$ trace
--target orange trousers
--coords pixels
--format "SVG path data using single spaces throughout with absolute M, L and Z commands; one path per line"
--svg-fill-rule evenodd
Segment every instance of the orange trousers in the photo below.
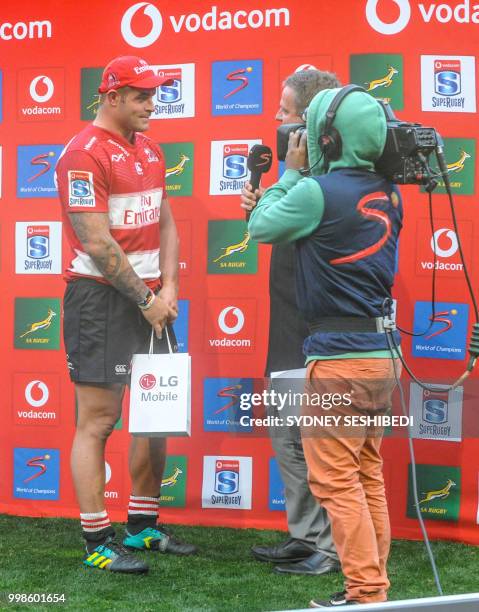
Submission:
M 333 538 L 345 578 L 346 598 L 365 603 L 386 601 L 389 584 L 386 568 L 391 538 L 380 451 L 383 429 L 379 427 L 358 425 L 354 427 L 302 427 L 302 441 L 307 464 L 310 489 L 317 500 L 327 511 L 331 524 Z M 347 359 L 337 360 L 313 361 L 307 367 L 307 389 L 309 393 L 321 394 L 330 393 L 350 394 L 352 405 L 331 408 L 309 407 L 303 412 L 312 415 L 382 415 L 390 406 L 395 383 L 393 363 L 390 359 Z M 399 376 L 401 366 L 398 362 L 395 366 Z

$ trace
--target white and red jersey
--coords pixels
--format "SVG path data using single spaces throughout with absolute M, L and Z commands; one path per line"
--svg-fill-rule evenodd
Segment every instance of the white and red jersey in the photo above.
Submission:
M 165 162 L 160 148 L 150 139 L 140 133 L 136 133 L 134 144 L 104 129 L 90 125 L 70 141 L 60 157 L 56 170 L 57 181 L 64 219 L 64 226 L 71 249 L 70 261 L 65 270 L 65 277 L 67 281 L 77 277 L 88 277 L 107 283 L 91 258 L 84 250 L 71 224 L 68 213 L 97 212 L 109 214 L 110 233 L 126 254 L 131 265 L 140 278 L 152 287 L 156 286 L 160 275 L 159 264 L 160 235 L 159 222 L 162 198 L 165 191 Z

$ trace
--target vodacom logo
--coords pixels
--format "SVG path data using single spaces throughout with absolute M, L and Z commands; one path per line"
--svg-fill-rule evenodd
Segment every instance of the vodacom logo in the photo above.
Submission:
M 218 324 L 222 332 L 229 335 L 232 335 L 240 332 L 244 325 L 245 319 L 243 312 L 237 307 L 233 306 L 228 306 L 222 310 L 218 318 Z M 231 325 L 227 324 L 226 318 L 230 312 L 236 317 L 236 325 Z
M 199 13 L 195 12 L 179 14 L 166 14 L 164 19 L 159 9 L 152 3 L 143 1 L 134 4 L 126 10 L 121 21 L 121 32 L 124 39 L 130 46 L 141 48 L 149 46 L 156 42 L 162 32 L 163 24 L 177 34 L 185 32 L 194 33 L 201 31 L 209 32 L 235 29 L 239 30 L 290 27 L 290 10 L 285 7 L 263 7 L 250 10 L 239 9 L 234 11 L 220 9 L 217 5 L 213 5 Z M 150 20 L 149 33 L 140 35 L 133 31 L 132 23 L 139 12 Z
M 384 4 L 385 0 L 367 0 L 366 9 L 366 16 L 369 23 L 373 29 L 382 34 L 387 35 L 393 35 L 402 31 L 409 23 L 411 16 L 411 9 L 409 0 L 387 0 L 389 3 L 393 2 L 399 9 L 399 15 L 395 22 L 387 23 L 380 19 L 377 11 L 379 2 L 382 1 Z
M 366 5 L 366 18 L 373 29 L 382 34 L 387 35 L 393 35 L 399 33 L 407 26 L 411 19 L 411 4 L 409 0 L 367 0 Z M 440 4 L 435 2 L 427 4 L 420 2 L 414 3 L 414 10 L 419 12 L 414 18 L 416 20 L 421 18 L 427 25 L 435 21 L 440 25 L 448 24 L 453 21 L 459 24 L 479 24 L 479 5 L 472 5 L 470 0 L 464 0 L 452 6 L 450 2 L 444 2 Z M 399 9 L 399 15 L 395 21 L 391 22 L 386 22 L 381 19 L 378 14 L 378 5 L 385 6 L 394 6 Z
M 147 2 L 140 2 L 131 6 L 124 14 L 121 23 L 121 32 L 123 37 L 128 44 L 134 47 L 141 48 L 152 45 L 159 37 L 162 31 L 163 25 L 163 21 L 162 16 L 157 7 Z M 151 21 L 151 25 L 150 32 L 143 36 L 138 36 L 133 33 L 131 24 L 134 17 L 141 9 L 144 15 L 148 16 Z
M 49 398 L 49 390 L 46 384 L 39 380 L 33 380 L 26 386 L 25 391 L 25 399 L 29 405 L 35 408 L 39 408 L 45 405 Z M 36 394 L 34 399 L 33 394 Z
M 35 102 L 39 103 L 43 103 L 49 100 L 53 96 L 54 90 L 54 86 L 53 82 L 49 77 L 44 75 L 36 76 L 30 83 L 29 92 L 31 97 Z M 38 93 L 38 86 L 41 82 L 41 88 L 43 91 L 46 87 L 46 92 L 42 94 Z
M 437 255 L 441 257 L 446 258 L 453 256 L 457 252 L 458 248 L 458 242 L 456 233 L 452 230 L 447 228 L 441 228 L 435 232 L 433 237 L 431 239 L 431 249 L 436 252 Z M 443 234 L 450 242 L 450 248 L 444 249 L 439 246 L 439 242 Z

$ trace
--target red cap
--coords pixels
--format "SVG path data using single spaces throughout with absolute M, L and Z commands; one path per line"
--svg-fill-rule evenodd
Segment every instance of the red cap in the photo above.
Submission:
M 128 86 L 141 89 L 149 89 L 157 87 L 172 79 L 171 78 L 157 75 L 145 60 L 135 56 L 121 56 L 114 59 L 108 64 L 104 70 L 101 83 L 97 91 L 101 94 L 112 90 L 116 90 L 122 87 Z

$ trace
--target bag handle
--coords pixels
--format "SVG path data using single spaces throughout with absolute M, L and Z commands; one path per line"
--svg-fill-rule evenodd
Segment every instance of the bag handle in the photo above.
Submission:
M 162 330 L 166 333 L 166 337 L 168 345 L 168 349 L 170 354 L 173 353 L 168 331 L 168 325 L 164 325 L 166 326 Z M 154 333 L 154 329 L 152 326 L 151 337 L 150 335 L 149 355 L 153 354 Z

